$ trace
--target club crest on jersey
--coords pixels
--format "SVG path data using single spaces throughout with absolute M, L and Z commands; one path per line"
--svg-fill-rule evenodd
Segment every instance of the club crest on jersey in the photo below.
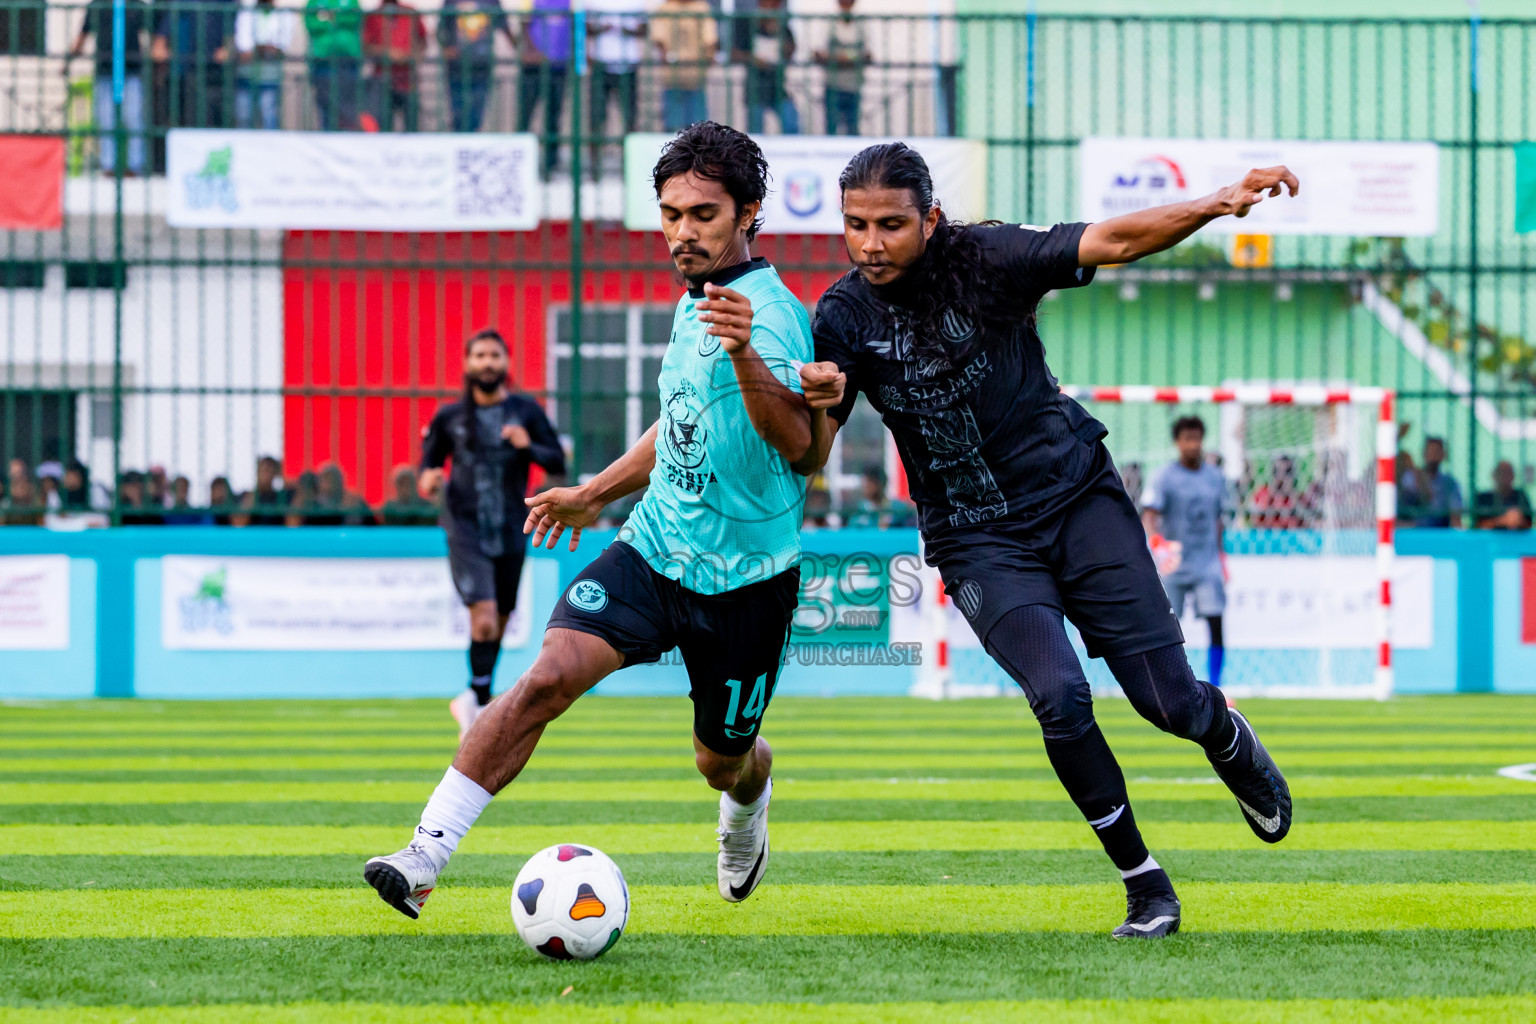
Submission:
M 953 595 L 953 599 L 956 605 L 968 619 L 974 619 L 980 610 L 983 595 L 981 585 L 974 580 L 966 579 L 960 581 Z
M 588 578 L 579 580 L 572 584 L 565 598 L 575 608 L 589 612 L 597 612 L 603 610 L 609 601 L 605 587 L 598 581 Z
M 666 399 L 665 410 L 666 420 L 664 436 L 668 454 L 676 465 L 685 469 L 694 469 L 703 464 L 708 438 L 707 432 L 698 421 L 698 410 L 696 406 L 697 393 L 693 386 L 685 381 L 676 388 Z
M 713 355 L 721 349 L 721 337 L 703 332 L 699 338 L 697 352 L 700 357 L 708 357 Z
M 952 308 L 945 310 L 940 319 L 940 332 L 946 341 L 957 344 L 966 341 L 975 334 L 976 330 L 975 324 Z

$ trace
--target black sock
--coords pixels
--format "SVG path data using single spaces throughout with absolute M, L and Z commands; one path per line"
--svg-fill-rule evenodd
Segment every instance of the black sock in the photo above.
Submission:
M 470 687 L 475 694 L 479 705 L 484 706 L 491 701 L 491 687 L 495 668 L 500 652 L 500 640 L 473 640 L 469 648 L 469 660 L 471 675 Z
M 1122 773 L 1097 724 L 1093 723 L 1082 736 L 1073 740 L 1045 739 L 1045 747 L 1049 759 L 1070 797 L 1092 826 L 1109 857 L 1120 871 L 1131 870 L 1143 864 L 1150 855 L 1135 823 Z
M 1159 867 L 1132 876 L 1124 880 L 1128 895 L 1133 897 L 1153 895 L 1174 894 L 1174 889 L 1171 880 L 1164 869 Z
M 1197 681 L 1198 685 L 1208 690 L 1212 703 L 1211 721 L 1206 731 L 1195 740 L 1207 753 L 1223 760 L 1229 759 L 1235 753 L 1239 733 L 1236 723 L 1232 718 L 1227 707 L 1225 697 L 1217 688 L 1204 681 Z

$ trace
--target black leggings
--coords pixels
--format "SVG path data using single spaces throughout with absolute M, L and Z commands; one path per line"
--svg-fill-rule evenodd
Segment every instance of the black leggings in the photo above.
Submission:
M 1000 619 L 987 638 L 986 650 L 1023 689 L 1047 739 L 1069 741 L 1083 736 L 1094 723 L 1090 688 L 1065 629 L 1062 612 L 1050 606 L 1037 604 L 1015 608 Z M 1215 724 L 1224 724 L 1227 715 L 1215 713 L 1218 706 L 1225 709 L 1225 700 L 1213 687 L 1196 679 L 1180 643 L 1137 654 L 1106 658 L 1107 664 L 1136 711 L 1159 728 L 1174 735 L 1199 742 Z
M 1027 605 L 1010 610 L 993 626 L 986 643 L 987 652 L 1021 685 L 1042 727 L 1046 753 L 1064 788 L 1097 835 L 1111 861 L 1123 872 L 1144 871 L 1149 856 L 1132 813 L 1122 772 L 1093 717 L 1091 690 L 1065 630 L 1062 612 L 1048 605 Z M 1137 712 L 1163 730 L 1194 741 L 1209 750 L 1229 743 L 1232 728 L 1223 697 L 1213 686 L 1195 679 L 1180 643 L 1142 653 L 1105 659 Z

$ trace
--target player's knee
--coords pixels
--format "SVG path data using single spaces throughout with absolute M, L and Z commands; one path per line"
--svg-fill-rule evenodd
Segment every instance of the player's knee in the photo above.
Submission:
M 746 756 L 736 757 L 729 757 L 706 750 L 697 750 L 696 755 L 696 766 L 712 789 L 719 791 L 728 791 L 737 787 L 746 768 L 747 760 Z

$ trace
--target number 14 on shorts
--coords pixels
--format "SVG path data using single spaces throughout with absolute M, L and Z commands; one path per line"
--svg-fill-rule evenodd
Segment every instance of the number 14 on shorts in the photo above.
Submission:
M 746 680 L 726 679 L 725 684 L 731 691 L 724 723 L 724 731 L 727 736 L 734 738 L 744 738 L 752 735 L 758 726 L 760 718 L 766 706 L 766 686 L 767 672 L 757 678 L 753 683 L 744 708 L 740 704 L 741 692 Z M 746 728 L 738 730 L 734 728 L 738 723 L 738 709 Z

